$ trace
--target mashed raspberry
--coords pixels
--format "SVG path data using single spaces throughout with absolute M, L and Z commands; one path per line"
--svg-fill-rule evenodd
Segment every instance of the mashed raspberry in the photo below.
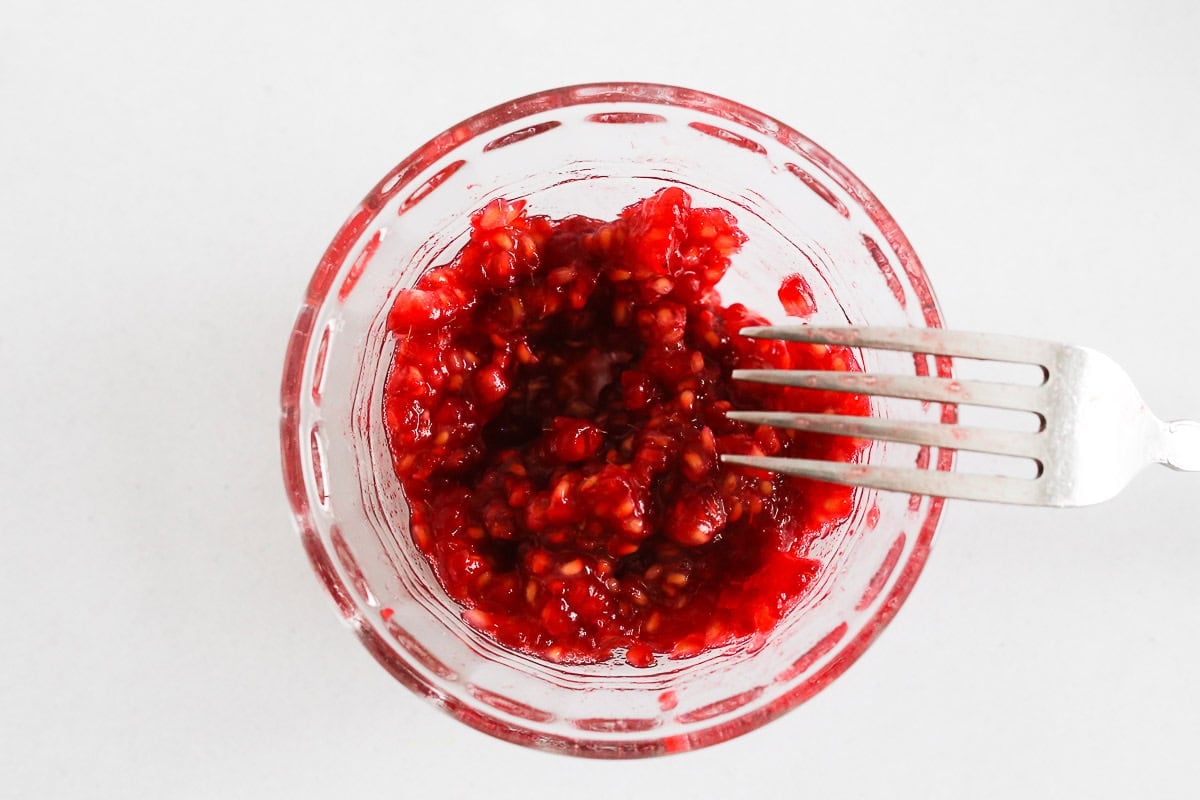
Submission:
M 466 622 L 505 645 L 555 662 L 594 663 L 621 656 L 633 666 L 650 666 L 659 657 L 682 658 L 766 633 L 801 599 L 822 565 L 805 556 L 808 544 L 851 513 L 851 489 L 721 464 L 717 453 L 779 455 L 851 460 L 859 453 L 855 441 L 731 422 L 723 413 L 734 408 L 866 414 L 864 397 L 736 383 L 729 376 L 734 368 L 858 369 L 848 349 L 745 339 L 740 328 L 767 322 L 741 304 L 724 306 L 715 288 L 746 238 L 726 210 L 693 208 L 687 192 L 673 186 L 631 206 L 610 222 L 576 216 L 556 220 L 528 214 L 523 201 L 494 200 L 473 216 L 469 241 L 450 263 L 432 270 L 395 298 L 387 323 L 397 342 L 383 403 L 394 468 L 411 506 L 411 534 L 449 596 L 462 605 Z M 812 313 L 811 293 L 790 277 L 780 291 L 786 308 Z

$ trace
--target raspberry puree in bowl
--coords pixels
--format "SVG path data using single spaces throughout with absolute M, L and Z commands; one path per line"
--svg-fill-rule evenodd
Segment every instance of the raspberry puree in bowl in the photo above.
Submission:
M 850 515 L 852 489 L 721 464 L 717 453 L 854 459 L 861 448 L 854 441 L 729 421 L 724 415 L 731 407 L 868 414 L 866 397 L 732 382 L 734 368 L 858 369 L 849 350 L 747 339 L 738 330 L 768 321 L 741 304 L 724 305 L 716 287 L 746 238 L 729 211 L 694 207 L 686 191 L 672 186 L 626 208 L 615 220 L 532 215 L 524 201 L 493 200 L 471 218 L 470 240 L 450 262 L 427 272 L 393 301 L 387 323 L 396 343 L 383 401 L 393 466 L 411 506 L 411 535 L 448 595 L 463 606 L 465 622 L 507 646 L 558 663 L 595 663 L 620 655 L 630 666 L 651 667 L 659 657 L 680 658 L 766 634 L 797 604 L 822 566 L 807 553 L 809 542 Z M 782 282 L 779 300 L 794 314 L 814 311 L 804 279 L 795 274 Z
M 688 89 L 644 83 L 606 83 L 557 88 L 498 104 L 437 134 L 386 173 L 351 212 L 316 266 L 289 341 L 281 390 L 281 445 L 285 487 L 303 547 L 342 619 L 396 681 L 468 726 L 527 747 L 599 758 L 645 757 L 708 746 L 750 731 L 806 701 L 852 665 L 895 615 L 923 569 L 940 516 L 941 500 L 781 478 L 721 464 L 721 453 L 772 453 L 919 470 L 950 469 L 951 451 L 752 427 L 726 419 L 726 408 L 863 414 L 919 423 L 953 422 L 952 406 L 732 382 L 729 371 L 744 367 L 851 370 L 911 376 L 952 375 L 948 362 L 919 354 L 817 347 L 745 339 L 737 333 L 744 325 L 800 319 L 821 325 L 941 326 L 941 314 L 920 262 L 897 224 L 867 187 L 827 151 L 786 124 L 736 102 Z

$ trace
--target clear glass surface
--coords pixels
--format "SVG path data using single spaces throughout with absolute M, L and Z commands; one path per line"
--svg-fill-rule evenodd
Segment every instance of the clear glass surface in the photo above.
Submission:
M 859 490 L 850 519 L 814 541 L 809 555 L 827 564 L 813 590 L 762 646 L 739 645 L 640 670 L 617 662 L 591 666 L 556 665 L 507 650 L 465 624 L 409 537 L 407 503 L 391 467 L 381 416 L 381 399 L 392 346 L 384 324 L 392 296 L 431 267 L 445 262 L 465 242 L 470 214 L 494 197 L 527 198 L 532 214 L 608 217 L 666 184 L 684 185 L 698 206 L 725 206 L 750 238 L 719 287 L 725 303 L 741 302 L 776 322 L 785 318 L 775 292 L 784 276 L 799 271 L 806 276 L 818 301 L 813 323 L 940 326 L 941 316 L 923 270 L 904 235 L 872 194 L 842 164 L 797 131 L 736 103 L 690 90 L 647 84 L 602 84 L 552 90 L 496 106 L 435 137 L 385 176 L 347 220 L 316 268 L 289 343 L 283 379 L 281 436 L 285 485 L 305 549 L 338 609 L 375 658 L 400 682 L 469 725 L 522 745 L 594 757 L 650 756 L 708 746 L 757 727 L 811 697 L 854 662 L 901 606 L 924 564 L 942 507 L 936 499 Z M 952 452 L 875 442 L 866 453 L 867 463 L 950 470 Z M 949 375 L 950 363 L 917 355 L 863 351 L 858 357 L 868 371 Z M 873 414 L 902 419 L 953 421 L 953 407 L 876 398 Z

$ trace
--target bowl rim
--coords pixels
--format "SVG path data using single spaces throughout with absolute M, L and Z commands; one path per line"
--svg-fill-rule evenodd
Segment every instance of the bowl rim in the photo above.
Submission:
M 910 555 L 886 598 L 853 638 L 837 643 L 837 657 L 770 703 L 733 718 L 675 736 L 654 736 L 618 741 L 548 733 L 492 717 L 441 691 L 401 658 L 365 617 L 318 535 L 303 476 L 300 419 L 300 396 L 317 314 L 331 290 L 335 278 L 351 248 L 389 200 L 433 164 L 465 142 L 522 118 L 570 106 L 621 102 L 670 106 L 715 115 L 767 136 L 820 165 L 833 180 L 852 197 L 884 235 L 921 300 L 926 326 L 943 327 L 942 313 L 924 269 L 903 231 L 871 191 L 844 165 L 815 142 L 779 120 L 724 97 L 674 85 L 645 82 L 602 82 L 575 84 L 536 92 L 490 107 L 437 134 L 390 170 L 370 191 L 337 232 L 315 268 L 289 338 L 282 377 L 280 431 L 283 484 L 302 543 L 316 573 L 341 614 L 376 660 L 403 685 L 472 727 L 500 739 L 540 749 L 600 758 L 625 758 L 681 752 L 720 743 L 760 727 L 806 701 L 847 670 L 892 620 L 923 570 L 945 504 L 942 498 L 932 498 Z M 936 469 L 951 469 L 954 454 L 939 449 Z

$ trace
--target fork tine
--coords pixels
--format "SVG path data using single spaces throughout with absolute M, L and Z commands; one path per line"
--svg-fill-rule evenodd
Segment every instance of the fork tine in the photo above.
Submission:
M 854 372 L 845 372 L 760 369 L 733 370 L 732 379 L 813 389 L 894 397 L 952 404 L 969 404 L 1042 413 L 1046 407 L 1046 395 L 1042 387 L 978 381 L 959 381 L 951 379 L 919 376 L 877 375 Z
M 948 356 L 1033 364 L 1045 367 L 1052 364 L 1059 346 L 1044 341 L 1025 338 L 927 328 L 887 327 L 839 327 L 796 325 L 779 326 L 755 326 L 741 329 L 741 335 L 751 338 L 762 338 L 818 344 L 829 344 L 863 348 L 872 348 Z
M 953 449 L 1039 459 L 1045 456 L 1040 435 L 946 424 L 815 413 L 730 411 L 725 414 L 729 419 L 746 423 L 814 432 Z
M 721 460 L 725 463 L 847 485 L 931 496 L 1026 505 L 1046 504 L 1040 479 L 1023 479 L 1004 476 L 992 476 L 921 470 L 910 468 L 877 466 L 805 459 L 730 455 L 721 455 Z

